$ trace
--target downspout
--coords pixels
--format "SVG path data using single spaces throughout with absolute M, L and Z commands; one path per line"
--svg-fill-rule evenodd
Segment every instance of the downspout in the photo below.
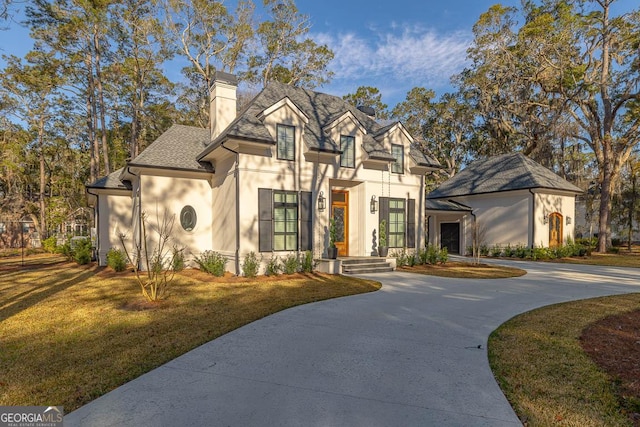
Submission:
M 236 275 L 239 276 L 240 274 L 239 250 L 240 248 L 240 219 L 239 202 L 240 196 L 239 173 L 239 153 L 236 151 L 229 148 L 224 145 L 224 141 L 220 144 L 222 148 L 235 154 L 236 158 L 236 167 L 234 172 L 235 176 L 235 193 L 236 221 L 236 236 L 235 259 L 235 265 Z
M 474 227 L 475 229 L 477 226 L 477 219 L 476 215 L 471 207 L 463 204 L 459 202 L 449 199 L 448 201 L 451 203 L 453 203 L 468 209 L 472 217 L 473 217 Z M 473 241 L 473 235 L 472 237 L 472 243 Z
M 532 196 L 532 213 L 531 218 L 532 226 L 531 245 L 531 249 L 533 250 L 535 246 L 535 240 L 536 222 L 535 197 L 535 193 L 530 189 L 532 188 L 528 189 Z
M 96 230 L 96 251 L 95 256 L 99 266 L 100 264 L 100 254 L 99 250 L 100 246 L 99 219 L 99 209 L 96 207 L 93 208 L 94 216 L 94 222 Z M 99 204 L 99 195 L 90 191 L 90 188 L 86 188 L 86 193 L 95 196 L 96 200 L 96 206 L 100 205 Z
M 128 164 L 126 167 L 127 172 L 134 176 L 138 178 L 138 185 L 137 194 L 138 208 L 137 225 L 138 229 L 137 238 L 138 241 L 136 246 L 142 250 L 142 224 L 141 201 L 142 192 L 141 189 L 141 178 L 139 174 L 137 175 L 131 171 L 130 167 Z M 139 256 L 137 261 L 138 265 L 138 270 L 142 269 L 141 258 L 143 257 Z

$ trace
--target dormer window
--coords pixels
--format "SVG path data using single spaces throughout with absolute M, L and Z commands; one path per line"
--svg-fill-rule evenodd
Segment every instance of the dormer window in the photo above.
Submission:
M 341 135 L 340 142 L 340 148 L 342 152 L 340 159 L 340 166 L 342 167 L 355 168 L 355 137 L 351 136 Z
M 391 144 L 391 153 L 395 160 L 391 166 L 391 170 L 393 173 L 402 174 L 404 173 L 404 146 L 397 144 Z
M 277 158 L 281 160 L 295 160 L 295 127 L 286 125 L 278 124 L 277 127 Z

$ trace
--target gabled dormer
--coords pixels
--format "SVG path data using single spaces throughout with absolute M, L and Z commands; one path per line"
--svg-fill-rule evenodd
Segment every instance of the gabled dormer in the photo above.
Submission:
M 341 168 L 356 168 L 358 162 L 361 156 L 357 149 L 362 146 L 363 138 L 367 135 L 367 131 L 365 127 L 351 111 L 345 111 L 330 118 L 327 124 L 323 126 L 322 131 L 324 136 L 333 142 L 333 145 L 339 149 L 339 153 L 332 153 L 333 155 L 340 154 L 339 164 Z

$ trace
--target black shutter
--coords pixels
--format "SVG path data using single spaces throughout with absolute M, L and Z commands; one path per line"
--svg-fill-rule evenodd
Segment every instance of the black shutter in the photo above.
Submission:
M 387 246 L 389 243 L 389 197 L 379 197 L 379 216 L 378 227 L 382 220 L 386 220 L 386 232 Z M 378 245 L 379 243 L 379 234 L 378 235 Z M 377 232 L 379 233 L 379 227 Z
M 273 247 L 272 243 L 273 229 L 273 225 L 272 221 L 273 217 L 273 200 L 272 189 L 258 189 L 259 195 L 259 252 L 271 252 Z
M 300 251 L 312 250 L 312 241 L 313 231 L 312 226 L 313 204 L 312 192 L 300 192 L 300 206 L 299 210 L 300 222 Z
M 410 249 L 415 248 L 415 236 L 416 232 L 415 221 L 415 199 L 408 199 L 407 208 L 407 229 L 406 246 Z

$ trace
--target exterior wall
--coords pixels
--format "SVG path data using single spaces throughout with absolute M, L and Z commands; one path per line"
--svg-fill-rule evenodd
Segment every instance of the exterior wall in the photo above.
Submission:
M 363 161 L 367 156 L 362 147 L 362 132 L 358 125 L 348 118 L 331 128 L 333 139 L 339 141 L 339 135 L 355 135 L 355 168 L 340 167 L 340 156 L 316 158 L 314 153 L 306 153 L 307 149 L 303 141 L 304 119 L 286 105 L 265 117 L 265 123 L 275 139 L 276 124 L 286 124 L 296 126 L 295 139 L 295 161 L 278 160 L 275 146 L 270 149 L 246 148 L 239 144 L 239 184 L 240 260 L 251 251 L 259 253 L 259 233 L 258 190 L 262 188 L 290 191 L 306 191 L 312 193 L 313 229 L 313 258 L 326 256 L 328 241 L 328 229 L 331 212 L 331 190 L 345 190 L 349 192 L 349 256 L 372 256 L 378 243 L 373 238 L 377 235 L 379 212 L 370 213 L 370 201 L 372 197 L 391 197 L 415 199 L 416 246 L 423 246 L 425 233 L 422 196 L 424 192 L 423 175 L 412 175 L 409 171 L 409 140 L 402 134 L 393 135 L 395 143 L 401 143 L 406 147 L 404 175 L 363 167 Z M 235 192 L 234 165 L 219 154 L 216 158 L 216 177 L 214 181 L 213 209 L 215 222 L 224 221 L 229 225 L 219 225 L 228 232 L 235 231 L 231 216 L 235 215 L 232 200 Z M 233 251 L 236 245 L 229 236 L 220 247 L 226 251 Z M 326 209 L 318 211 L 318 196 L 321 191 L 326 199 Z M 272 255 L 286 256 L 287 252 L 263 253 L 263 262 L 268 261 Z M 218 225 L 214 225 L 214 236 L 218 236 Z M 227 210 L 223 214 L 221 205 Z
M 481 231 L 483 243 L 488 246 L 518 246 L 516 245 L 543 247 L 549 247 L 549 221 L 544 219 L 554 212 L 562 215 L 563 237 L 563 244 L 574 238 L 575 226 L 575 196 L 564 194 L 552 194 L 538 190 L 533 190 L 533 194 L 527 190 L 460 197 L 450 199 L 463 205 L 471 207 Z M 430 243 L 440 246 L 440 224 L 450 222 L 461 222 L 461 252 L 466 253 L 466 249 L 472 245 L 473 216 L 460 213 L 449 213 L 438 212 L 430 214 Z
M 102 266 L 106 265 L 106 254 L 112 248 L 121 248 L 122 245 L 119 237 L 120 233 L 124 233 L 131 237 L 133 201 L 130 193 L 126 192 L 102 192 L 98 194 L 95 208 L 98 216 L 96 223 L 98 242 L 97 253 L 98 263 Z M 127 247 L 128 251 L 132 247 Z
M 228 152 L 215 163 L 215 173 L 213 178 L 211 203 L 210 208 L 213 220 L 212 225 L 211 245 L 214 250 L 222 254 L 228 258 L 227 270 L 235 272 L 236 256 L 236 232 L 237 226 L 236 211 L 236 164 L 235 154 Z M 257 211 L 257 198 L 251 198 L 241 192 L 240 197 L 241 214 L 245 210 Z
M 147 238 L 150 243 L 157 243 L 158 229 L 161 225 L 165 213 L 168 218 L 174 217 L 171 245 L 175 244 L 179 247 L 184 248 L 185 260 L 189 261 L 205 250 L 212 248 L 212 232 L 213 218 L 211 209 L 212 203 L 212 195 L 211 186 L 205 175 L 195 176 L 177 172 L 163 171 L 174 176 L 163 176 L 144 174 L 140 175 L 141 205 L 141 211 L 147 215 Z M 181 226 L 180 215 L 183 208 L 188 205 L 195 209 L 197 219 L 195 227 L 192 231 L 187 231 Z

